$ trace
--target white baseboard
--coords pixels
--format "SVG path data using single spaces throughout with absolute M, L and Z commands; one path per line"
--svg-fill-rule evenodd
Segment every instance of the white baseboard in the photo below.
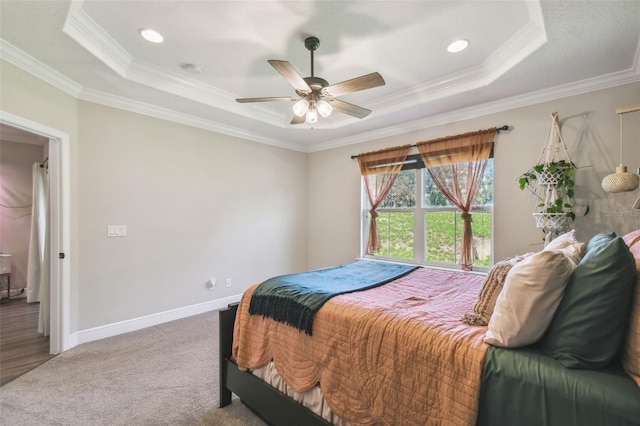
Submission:
M 242 295 L 236 295 L 171 310 L 115 323 L 79 331 L 70 336 L 70 344 L 69 349 L 80 344 L 102 339 L 160 324 L 170 321 L 176 320 L 203 313 L 225 308 L 229 304 L 238 302 Z

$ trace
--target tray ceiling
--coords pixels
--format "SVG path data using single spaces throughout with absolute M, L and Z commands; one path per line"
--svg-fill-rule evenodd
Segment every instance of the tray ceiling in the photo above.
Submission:
M 80 99 L 101 103 L 261 142 L 307 152 L 368 140 L 547 100 L 640 80 L 640 1 L 384 1 L 64 1 L 1 1 L 0 6 L 0 57 L 44 79 Z M 386 80 L 384 86 L 346 95 L 339 98 L 374 111 L 362 120 L 336 112 L 312 125 L 290 125 L 293 102 L 242 104 L 235 102 L 236 97 L 297 96 L 291 86 L 266 61 L 273 58 L 290 62 L 303 77 L 310 76 L 310 59 L 303 40 L 312 34 L 321 40 L 315 55 L 315 74 L 332 84 L 376 71 Z M 164 35 L 164 43 L 152 44 L 139 37 L 140 28 L 153 28 Z M 457 38 L 470 41 L 468 49 L 454 54 L 446 51 L 446 46 Z

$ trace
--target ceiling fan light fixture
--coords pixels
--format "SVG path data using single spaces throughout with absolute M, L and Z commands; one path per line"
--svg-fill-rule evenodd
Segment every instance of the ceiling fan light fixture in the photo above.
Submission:
M 465 49 L 469 46 L 469 41 L 465 39 L 462 39 L 454 41 L 447 46 L 447 51 L 451 53 L 456 53 L 461 51 Z
M 318 113 L 316 109 L 314 108 L 310 108 L 306 115 L 305 123 L 312 124 L 313 124 L 317 123 L 318 119 Z
M 324 118 L 329 117 L 327 116 L 331 115 L 333 109 L 329 102 L 328 102 L 324 100 L 321 100 L 316 103 L 316 108 L 319 114 Z
M 141 28 L 140 30 L 139 28 L 139 34 L 146 40 L 153 43 L 162 43 L 164 40 L 163 36 L 158 32 L 152 29 L 145 28 Z
M 305 123 L 312 124 L 317 122 L 320 116 L 325 118 L 332 114 L 334 108 L 340 113 L 346 114 L 359 119 L 365 118 L 372 111 L 337 99 L 339 96 L 385 85 L 385 81 L 379 73 L 375 72 L 330 85 L 325 79 L 314 76 L 314 51 L 319 47 L 319 38 L 311 36 L 305 39 L 305 46 L 310 53 L 311 61 L 311 75 L 303 78 L 289 62 L 285 61 L 272 59 L 267 61 L 294 89 L 298 97 L 283 97 L 236 98 L 236 102 L 244 103 L 284 101 L 294 102 L 292 109 L 295 115 L 289 124 L 294 125 Z
M 306 99 L 302 99 L 295 103 L 293 107 L 293 111 L 296 116 L 301 117 L 305 115 L 309 109 L 309 103 Z

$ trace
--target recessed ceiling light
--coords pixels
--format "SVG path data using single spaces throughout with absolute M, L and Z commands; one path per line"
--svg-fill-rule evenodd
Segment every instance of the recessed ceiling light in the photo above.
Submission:
M 143 28 L 139 30 L 140 35 L 145 39 L 150 42 L 155 43 L 162 43 L 164 39 L 162 35 L 156 31 L 155 30 Z
M 451 43 L 447 46 L 447 51 L 451 53 L 454 53 L 459 52 L 467 48 L 469 44 L 469 41 L 465 39 L 461 39 L 455 41 Z

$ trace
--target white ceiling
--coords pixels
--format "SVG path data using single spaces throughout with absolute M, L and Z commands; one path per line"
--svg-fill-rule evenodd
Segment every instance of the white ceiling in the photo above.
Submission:
M 547 100 L 640 80 L 640 0 L 624 1 L 396 1 L 206 1 L 202 0 L 68 1 L 0 0 L 0 57 L 44 79 L 80 99 L 101 103 L 261 142 L 306 152 L 310 152 L 405 132 Z M 310 57 L 303 40 L 312 34 L 321 40 L 315 55 L 315 74 L 332 84 L 376 71 L 387 81 L 384 86 L 342 96 L 340 99 L 374 111 L 362 120 L 336 112 L 314 125 L 290 125 L 292 102 L 241 104 L 234 101 L 239 97 L 296 96 L 293 88 L 266 61 L 270 59 L 288 60 L 304 78 L 310 74 Z M 139 37 L 139 28 L 152 28 L 164 34 L 164 44 L 152 44 Z M 445 47 L 458 37 L 470 40 L 469 48 L 458 54 L 447 53 Z M 182 64 L 194 64 L 201 68 L 199 75 L 183 70 Z

